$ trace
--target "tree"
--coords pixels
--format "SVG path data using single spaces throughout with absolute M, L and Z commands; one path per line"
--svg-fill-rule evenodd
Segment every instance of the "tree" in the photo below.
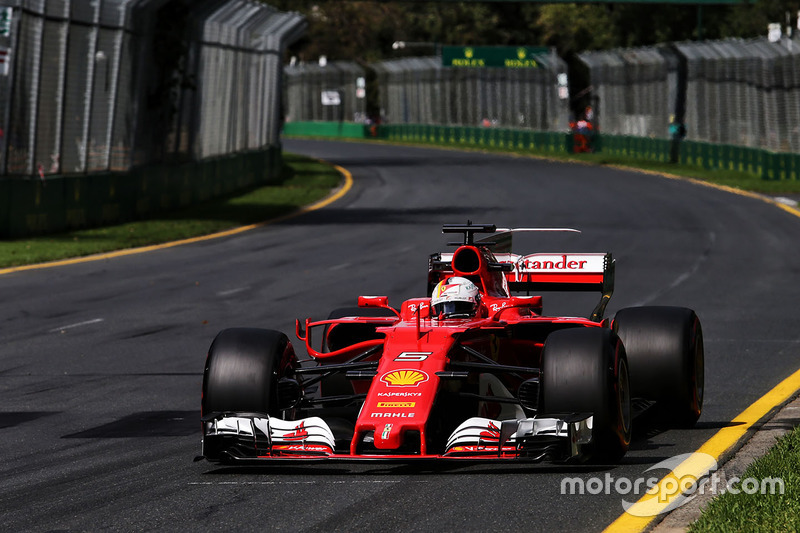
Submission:
M 519 2 L 426 2 L 318 0 L 264 0 L 283 11 L 298 11 L 308 17 L 310 27 L 307 37 L 292 47 L 291 53 L 302 60 L 314 62 L 320 54 L 332 59 L 346 59 L 367 62 L 398 57 L 403 54 L 433 54 L 433 46 L 399 52 L 392 49 L 392 43 L 399 40 L 460 45 L 553 45 L 564 58 L 583 51 L 620 47 L 648 46 L 661 42 L 697 39 L 697 7 L 692 5 L 646 4 L 579 4 Z M 795 22 L 800 0 L 759 0 L 751 4 L 704 6 L 702 13 L 703 35 L 707 40 L 734 37 L 750 38 L 765 35 L 769 22 L 786 23 L 786 14 L 790 13 Z

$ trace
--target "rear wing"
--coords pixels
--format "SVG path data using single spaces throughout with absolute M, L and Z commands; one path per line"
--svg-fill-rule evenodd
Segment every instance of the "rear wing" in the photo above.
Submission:
M 593 311 L 590 319 L 596 321 L 602 320 L 605 309 L 614 291 L 615 264 L 611 253 L 536 253 L 523 256 L 511 253 L 494 253 L 497 269 L 503 272 L 510 292 L 515 293 L 524 292 L 528 293 L 547 292 L 601 292 L 601 299 Z M 440 253 L 432 256 L 428 270 L 449 271 L 453 253 Z
M 511 291 L 587 291 L 613 289 L 613 276 L 614 262 L 610 253 L 536 253 L 523 256 L 508 253 L 495 255 L 499 262 L 512 264 L 514 269 L 505 274 Z
M 513 235 L 522 233 L 555 232 L 580 233 L 577 229 L 567 228 L 499 228 L 490 224 L 474 224 L 469 220 L 466 225 L 458 224 L 445 224 L 442 230 L 444 234 L 463 233 L 463 241 L 447 243 L 454 246 L 478 246 L 487 253 L 486 266 L 490 272 L 502 273 L 509 292 L 574 291 L 587 292 L 600 291 L 601 297 L 590 318 L 594 321 L 601 321 L 614 289 L 615 264 L 611 253 L 538 253 L 526 255 L 518 255 L 511 252 Z M 428 277 L 429 293 L 442 274 L 453 272 L 453 253 L 439 253 L 430 255 Z M 475 239 L 475 234 L 490 234 L 479 239 Z
M 512 263 L 515 269 L 505 274 L 511 292 L 572 291 L 600 291 L 601 299 L 593 311 L 590 318 L 595 321 L 601 320 L 614 290 L 615 263 L 611 253 L 590 253 L 568 254 L 537 253 L 523 256 L 512 254 L 500 254 L 499 261 Z

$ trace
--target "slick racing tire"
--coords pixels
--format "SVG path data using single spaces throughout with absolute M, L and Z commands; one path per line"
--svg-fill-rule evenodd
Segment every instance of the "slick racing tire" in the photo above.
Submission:
M 702 328 L 699 319 L 691 309 L 680 307 L 651 307 L 624 308 L 616 314 L 612 327 L 624 344 L 628 360 L 633 396 L 655 401 L 666 421 L 672 425 L 686 428 L 694 426 L 702 411 L 704 387 L 704 354 Z
M 592 441 L 584 452 L 589 459 L 598 462 L 616 462 L 626 453 L 631 440 L 631 417 L 630 392 L 627 363 L 624 347 L 615 334 L 607 328 L 586 328 L 559 329 L 548 336 L 543 349 L 540 381 L 542 409 L 544 416 L 561 416 L 573 413 L 592 413 Z
M 202 416 L 217 412 L 261 413 L 275 416 L 279 415 L 278 402 L 278 379 L 297 364 L 292 345 L 286 335 L 278 331 L 250 328 L 233 328 L 221 331 L 213 341 L 208 354 L 204 372 L 202 394 Z

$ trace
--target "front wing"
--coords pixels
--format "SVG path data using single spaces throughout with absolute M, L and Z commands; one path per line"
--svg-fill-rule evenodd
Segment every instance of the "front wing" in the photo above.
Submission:
M 557 418 L 528 418 L 502 421 L 476 417 L 466 420 L 449 436 L 444 453 L 435 455 L 392 453 L 373 453 L 353 454 L 337 452 L 334 434 L 323 419 L 315 417 L 289 421 L 261 414 L 243 413 L 227 413 L 209 416 L 204 420 L 203 457 L 212 461 L 228 462 L 270 460 L 390 460 L 411 461 L 424 459 L 562 461 L 581 456 L 583 447 L 591 442 L 592 415 L 588 414 L 575 414 Z

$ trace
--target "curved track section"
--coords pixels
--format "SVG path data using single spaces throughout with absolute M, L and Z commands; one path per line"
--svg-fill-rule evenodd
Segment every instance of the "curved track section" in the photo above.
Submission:
M 487 154 L 337 142 L 287 141 L 284 149 L 325 159 L 350 169 L 356 181 L 352 191 L 332 206 L 239 235 L 117 259 L 0 275 L 2 346 L 0 353 L 0 420 L 4 457 L 0 475 L 0 497 L 6 529 L 274 529 L 319 531 L 365 529 L 386 530 L 601 530 L 623 512 L 621 499 L 636 500 L 619 494 L 563 494 L 565 478 L 637 478 L 654 475 L 646 469 L 669 457 L 692 451 L 797 367 L 800 338 L 796 325 L 796 307 L 800 297 L 800 219 L 763 202 L 688 183 L 617 170 Z M 424 293 L 427 255 L 444 247 L 440 224 L 470 220 L 507 226 L 577 227 L 583 235 L 531 236 L 517 242 L 519 248 L 540 251 L 612 251 L 617 259 L 617 289 L 608 311 L 639 304 L 685 305 L 696 309 L 706 331 L 706 407 L 697 429 L 665 432 L 655 420 L 644 421 L 635 431 L 633 448 L 620 465 L 606 467 L 510 466 L 482 465 L 423 469 L 387 464 L 280 466 L 232 469 L 191 461 L 199 451 L 199 403 L 204 355 L 217 330 L 234 326 L 272 327 L 291 333 L 295 317 L 323 318 L 331 308 L 354 305 L 357 294 L 388 294 L 391 303 Z M 552 306 L 546 312 L 575 312 Z

